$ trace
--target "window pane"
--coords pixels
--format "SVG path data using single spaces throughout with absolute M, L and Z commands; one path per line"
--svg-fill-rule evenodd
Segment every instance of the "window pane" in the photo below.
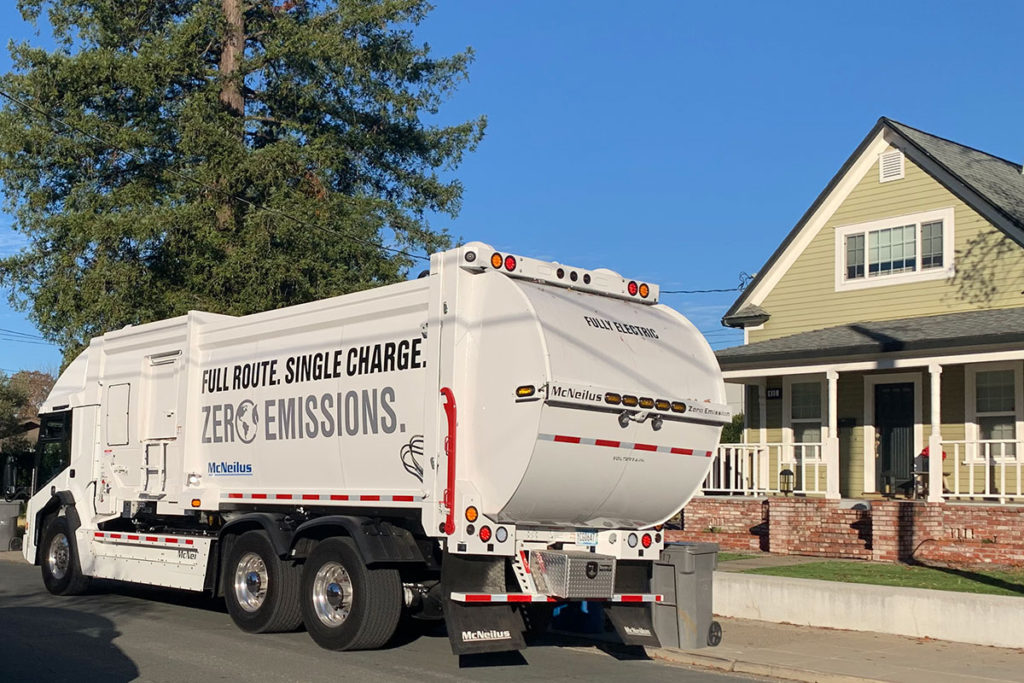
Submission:
M 1000 370 L 998 371 L 985 371 L 976 373 L 976 413 L 1009 412 L 1015 411 L 1014 382 L 1014 370 Z
M 979 451 L 980 456 L 990 455 L 999 457 L 1013 455 L 1015 454 L 1015 433 L 1014 418 L 1010 416 L 998 416 L 994 417 L 978 417 L 979 432 L 981 440 L 1005 441 L 1010 443 L 1000 443 L 980 444 Z
M 914 271 L 916 266 L 916 227 L 912 225 L 879 230 L 868 233 L 869 241 L 869 274 L 874 275 L 881 275 L 893 273 Z
M 852 279 L 861 278 L 865 276 L 864 265 L 864 246 L 865 236 L 862 234 L 848 236 L 846 239 L 846 257 L 847 279 Z
M 746 423 L 749 428 L 755 429 L 760 428 L 760 387 L 756 385 L 745 385 L 745 399 Z
M 942 221 L 923 223 L 921 227 L 922 237 L 922 251 L 921 265 L 922 269 L 942 267 L 943 263 L 943 247 L 942 232 L 943 226 Z
M 822 435 L 822 431 L 820 423 L 797 423 L 793 425 L 794 439 L 795 443 L 810 443 L 815 444 L 821 442 Z M 808 448 L 808 456 L 812 451 Z
M 821 419 L 821 388 L 819 383 L 796 383 L 791 385 L 791 413 L 792 419 Z

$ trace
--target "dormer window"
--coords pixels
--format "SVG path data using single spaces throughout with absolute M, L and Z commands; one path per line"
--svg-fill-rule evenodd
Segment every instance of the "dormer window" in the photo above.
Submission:
M 953 208 L 934 211 L 836 228 L 836 291 L 943 278 L 952 276 L 953 238 Z

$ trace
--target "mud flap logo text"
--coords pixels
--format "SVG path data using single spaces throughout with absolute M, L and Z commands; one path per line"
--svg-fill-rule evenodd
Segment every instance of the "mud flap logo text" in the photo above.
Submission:
M 496 630 L 478 630 L 476 631 L 462 631 L 461 635 L 463 642 L 488 641 L 502 640 L 511 639 L 511 633 L 507 630 L 500 631 Z

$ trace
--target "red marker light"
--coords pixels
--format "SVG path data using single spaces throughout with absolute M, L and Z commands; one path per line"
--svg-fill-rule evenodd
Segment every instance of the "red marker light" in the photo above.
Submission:
M 517 262 L 514 256 L 509 255 L 504 258 L 504 263 L 506 270 L 510 271 L 514 271 L 517 265 Z
M 652 544 L 652 538 L 650 534 L 645 534 L 642 536 L 641 543 L 644 548 L 650 548 Z
M 492 532 L 489 526 L 484 526 L 480 528 L 479 535 L 480 541 L 487 542 L 491 540 Z
M 627 288 L 628 293 L 632 296 L 636 296 L 638 292 L 638 284 L 634 281 L 629 281 Z

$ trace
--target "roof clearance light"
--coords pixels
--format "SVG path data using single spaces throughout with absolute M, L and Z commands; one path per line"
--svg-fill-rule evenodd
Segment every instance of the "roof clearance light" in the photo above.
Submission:
M 468 522 L 475 522 L 478 518 L 478 509 L 474 506 L 468 506 L 465 511 L 465 517 Z
M 646 533 L 642 536 L 641 543 L 644 548 L 650 548 L 652 544 L 652 536 Z
M 486 542 L 490 541 L 492 536 L 492 532 L 489 526 L 484 526 L 480 528 L 479 535 L 480 541 Z
M 530 397 L 534 395 L 536 391 L 534 385 L 526 385 L 516 388 L 516 396 L 522 398 Z
M 680 402 L 676 401 L 671 404 L 671 408 L 673 412 L 682 413 L 686 412 L 686 407 L 685 403 Z
M 570 271 L 570 280 L 574 282 L 578 281 L 578 274 L 576 271 L 572 271 L 571 273 Z
M 511 255 L 505 257 L 504 262 L 505 268 L 509 271 L 515 271 L 517 264 L 516 258 Z
M 584 284 L 590 284 L 591 282 L 591 278 L 590 274 L 584 274 L 583 278 Z
M 616 393 L 605 393 L 605 402 L 612 405 L 619 405 L 622 400 L 620 395 Z
M 622 398 L 622 404 L 629 407 L 635 407 L 638 405 L 638 401 L 637 397 L 629 395 L 624 395 Z
M 638 292 L 638 284 L 634 281 L 629 281 L 627 288 L 628 293 L 632 296 L 636 296 Z
M 639 406 L 645 409 L 649 409 L 654 407 L 654 400 L 650 398 L 644 397 L 639 398 Z
M 565 275 L 565 272 L 563 268 L 558 268 L 556 271 L 556 275 L 558 279 L 564 279 Z
M 495 252 L 491 257 L 491 264 L 494 268 L 499 269 L 501 268 L 504 260 L 500 253 Z
M 663 399 L 659 399 L 655 401 L 655 409 L 662 411 L 670 411 L 670 405 L 669 401 Z
M 639 285 L 639 293 L 642 298 L 648 298 L 650 291 L 649 286 L 645 283 Z

